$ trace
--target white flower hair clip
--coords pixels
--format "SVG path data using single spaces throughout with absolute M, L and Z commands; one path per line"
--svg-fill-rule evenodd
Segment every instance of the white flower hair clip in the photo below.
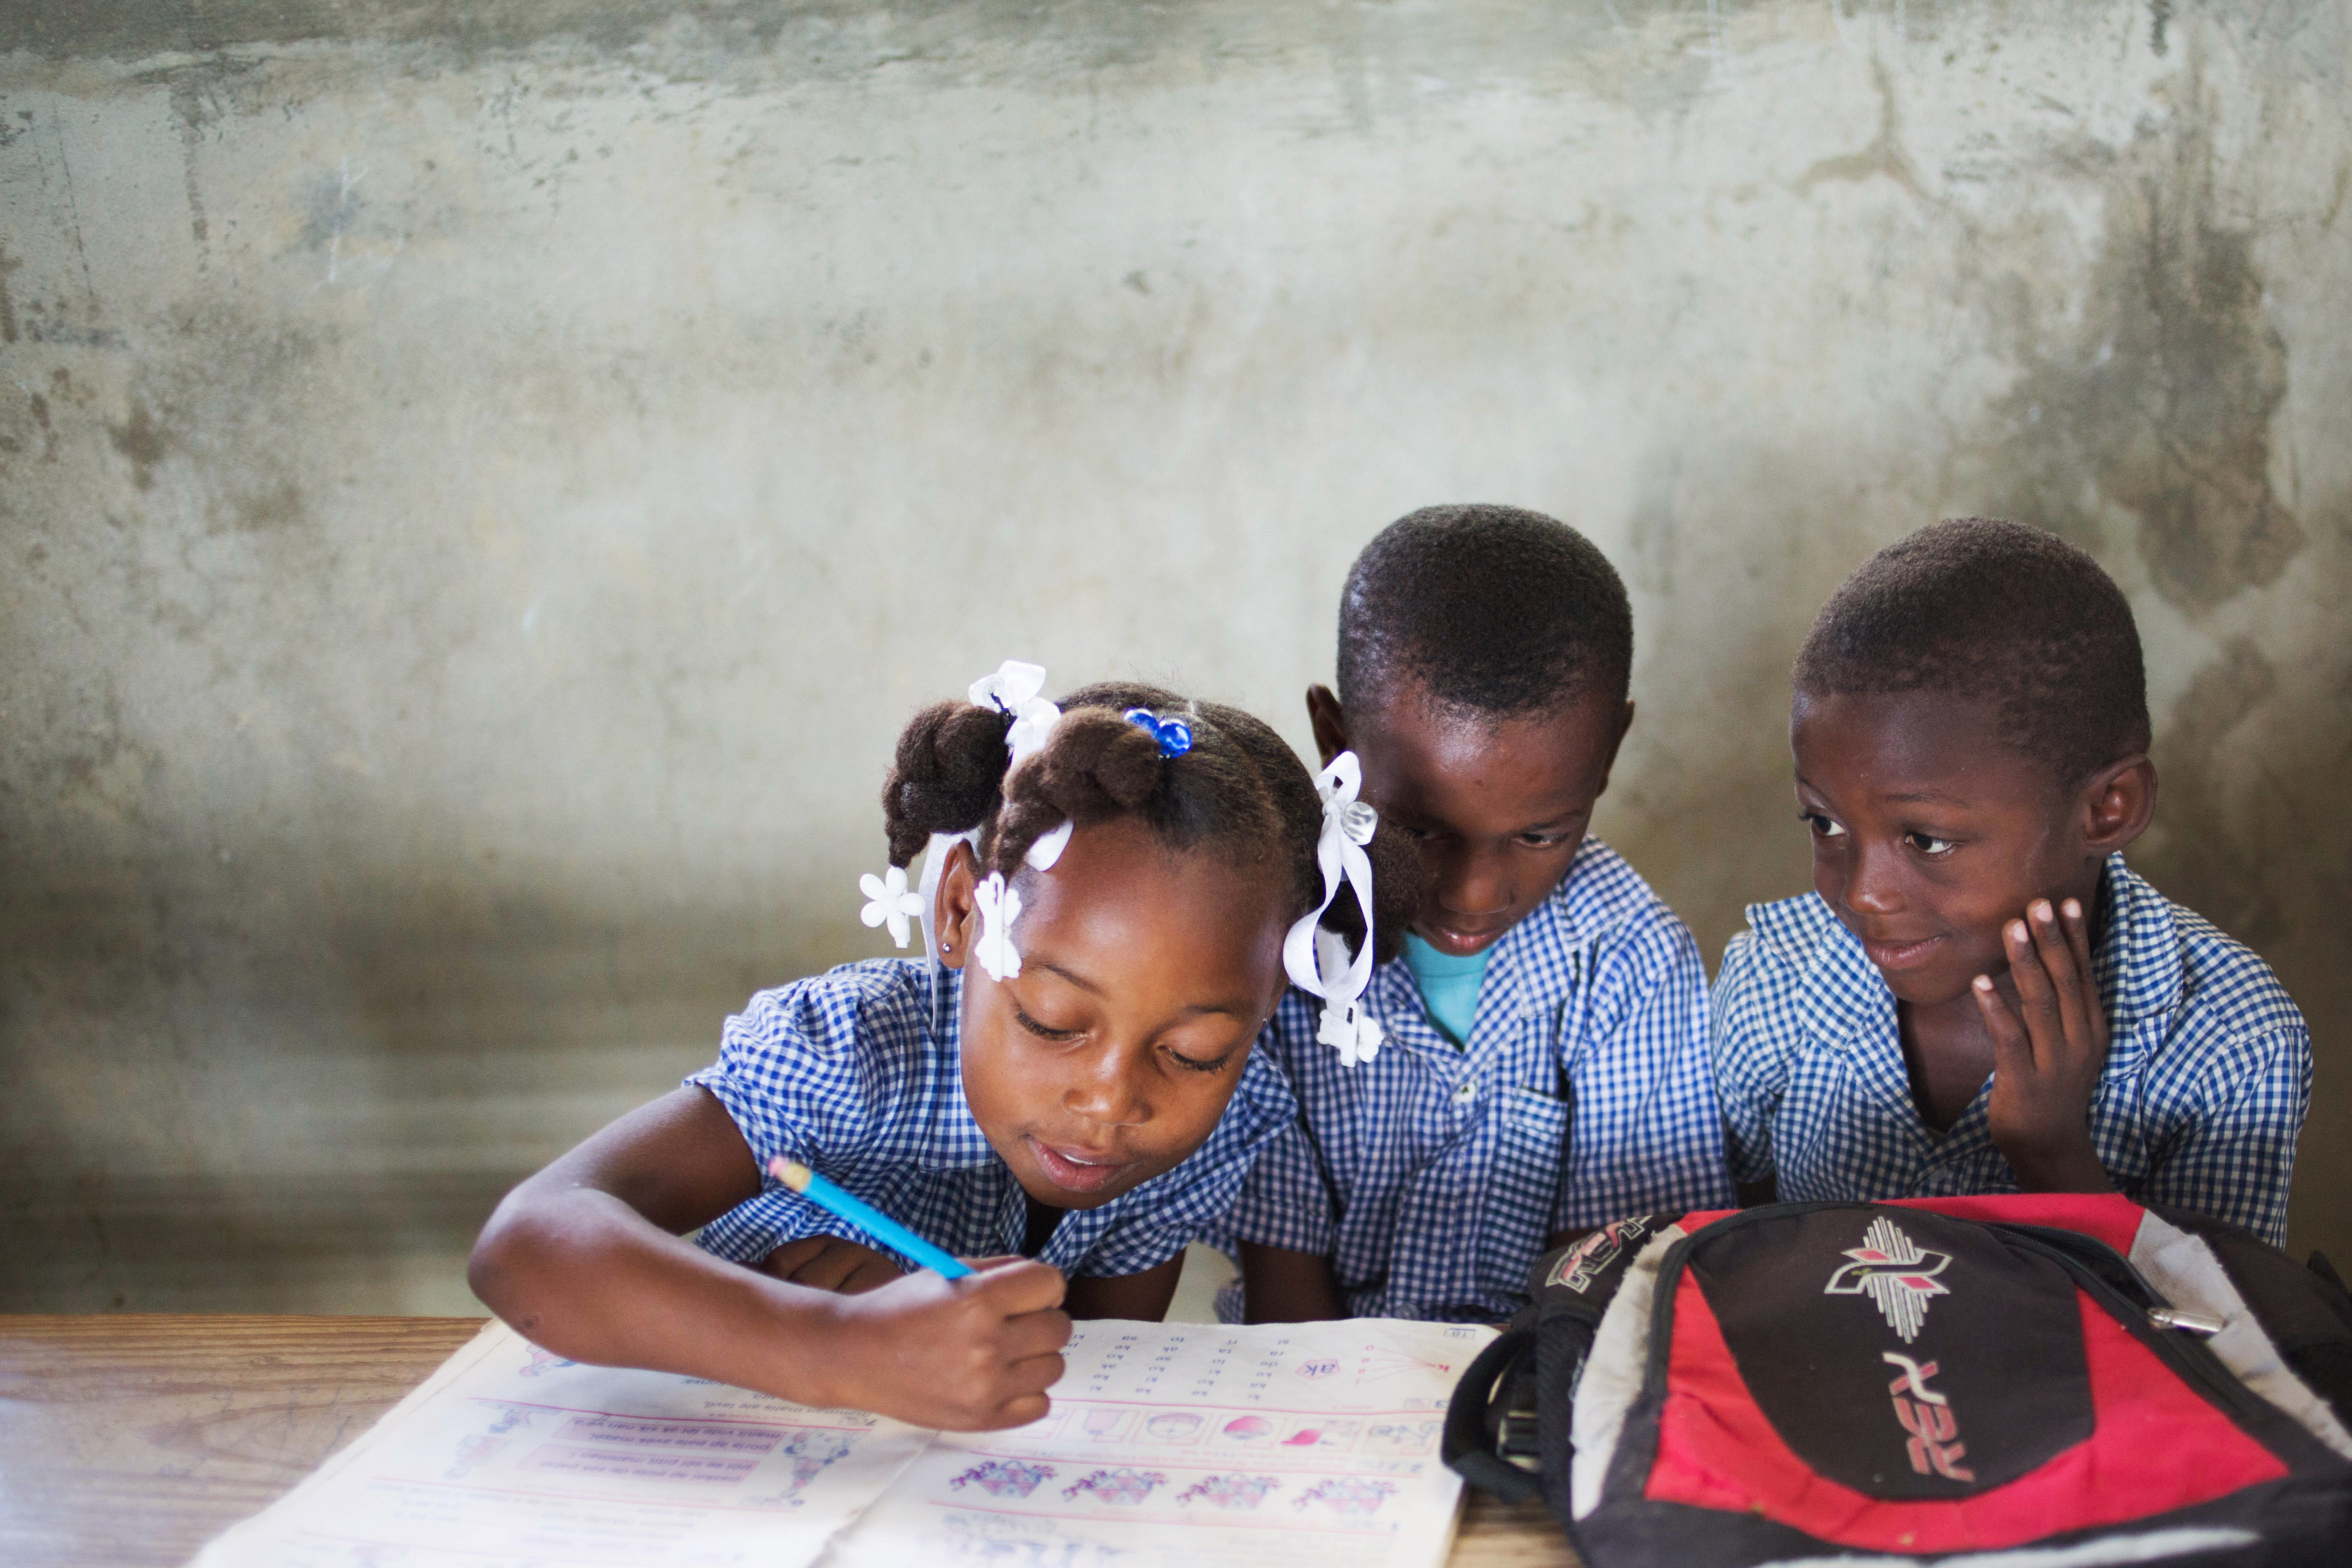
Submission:
M 1361 1002 L 1372 971 L 1374 922 L 1371 865 L 1365 850 L 1378 828 L 1377 812 L 1359 797 L 1362 779 L 1360 761 L 1352 752 L 1342 752 L 1317 777 L 1316 787 L 1325 807 L 1317 853 L 1325 886 L 1320 904 L 1292 925 L 1283 945 L 1286 969 L 1293 984 L 1326 1000 L 1318 1032 L 1318 1041 L 1338 1048 L 1343 1066 L 1371 1061 L 1384 1040 L 1384 1030 Z M 1360 950 L 1350 958 L 1344 939 L 1319 925 L 1344 880 L 1352 891 L 1361 914 L 1366 936 Z
M 999 982 L 1019 976 L 1023 962 L 1012 937 L 1012 927 L 1022 911 L 1021 896 L 1000 872 L 994 872 L 975 888 L 975 900 L 982 917 L 982 932 L 973 954 L 983 968 Z
M 909 891 L 906 869 L 890 865 L 881 878 L 866 873 L 859 878 L 859 887 L 869 901 L 860 913 L 863 923 L 868 929 L 887 925 L 896 947 L 908 947 L 910 937 L 909 919 L 925 914 L 925 902 L 920 894 Z

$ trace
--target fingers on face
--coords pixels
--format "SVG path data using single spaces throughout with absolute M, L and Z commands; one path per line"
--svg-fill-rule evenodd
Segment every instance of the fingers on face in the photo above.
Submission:
M 2026 1030 L 2037 1043 L 2055 1043 L 2063 1030 L 2057 989 L 2027 920 L 2011 920 L 2004 925 L 2003 939 Z
M 2032 1046 L 2027 1032 L 1990 977 L 1979 976 L 1973 983 L 1973 992 L 1995 1046 L 1995 1073 L 2012 1075 L 2032 1071 L 2033 1064 Z
M 2049 899 L 2036 900 L 2027 912 L 2035 948 L 2053 988 L 2059 1020 L 2067 1040 L 2086 1045 L 2095 1039 L 2099 1010 L 2086 982 L 2091 970 L 2078 944 L 2078 932 L 2069 926 L 2079 925 L 2079 903 L 2067 899 L 2066 908 L 2077 916 L 2071 924 Z
M 2094 973 L 2090 944 L 2090 933 L 2086 911 L 2078 900 L 2071 898 L 2064 900 L 2059 911 L 2069 946 L 2079 973 L 2088 977 Z

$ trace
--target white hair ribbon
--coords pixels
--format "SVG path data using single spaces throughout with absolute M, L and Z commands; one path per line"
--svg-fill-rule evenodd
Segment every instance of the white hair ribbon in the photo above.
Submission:
M 924 869 L 920 884 L 919 915 L 922 927 L 928 957 L 936 963 L 940 957 L 937 941 L 932 926 L 937 894 L 953 848 L 957 843 L 977 846 L 977 829 L 960 833 L 932 833 L 924 852 Z
M 975 898 L 982 918 L 982 931 L 974 956 L 990 975 L 1000 982 L 1020 975 L 1023 962 L 1012 937 L 1012 928 L 1022 910 L 1020 895 L 999 870 L 975 888 Z
M 1373 964 L 1372 870 L 1364 848 L 1378 829 L 1377 812 L 1360 799 L 1361 766 L 1353 752 L 1342 752 L 1317 777 L 1316 788 L 1325 808 L 1317 852 L 1325 887 L 1320 904 L 1291 926 L 1284 944 L 1285 967 L 1293 984 L 1326 1000 L 1317 1038 L 1338 1048 L 1344 1066 L 1372 1060 L 1383 1039 L 1383 1030 L 1361 1003 Z M 1350 960 L 1343 939 L 1319 926 L 1343 881 L 1351 888 L 1362 915 L 1366 940 Z
M 1046 671 L 1041 666 L 1008 659 L 994 672 L 972 683 L 967 692 L 974 706 L 995 707 L 1014 720 L 1007 734 L 1008 772 L 1030 756 L 1043 749 L 1061 715 L 1059 707 L 1041 695 Z
M 972 683 L 967 692 L 972 706 L 996 708 L 1014 720 L 1007 732 L 1008 774 L 1026 758 L 1044 748 L 1061 716 L 1060 707 L 1041 696 L 1046 671 L 1041 666 L 1008 659 L 994 672 Z M 1074 824 L 1066 821 L 1034 840 L 1024 858 L 1039 871 L 1051 870 L 1068 842 Z

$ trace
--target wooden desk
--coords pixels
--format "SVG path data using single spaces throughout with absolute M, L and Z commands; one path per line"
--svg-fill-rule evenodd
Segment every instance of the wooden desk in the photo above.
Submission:
M 175 1568 L 226 1525 L 261 1510 L 361 1432 L 480 1328 L 480 1319 L 223 1316 L 0 1316 L 0 1562 L 60 1568 Z M 1539 1504 L 1507 1508 L 1474 1492 L 1452 1560 L 1453 1568 L 1576 1568 L 1576 1558 Z

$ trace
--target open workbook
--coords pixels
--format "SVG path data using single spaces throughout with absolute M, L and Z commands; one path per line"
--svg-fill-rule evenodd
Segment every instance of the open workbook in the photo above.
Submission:
M 1100 1322 L 1078 1325 L 1046 1418 L 1006 1433 L 941 1434 L 847 1410 L 816 1410 L 700 1379 L 576 1364 L 540 1351 L 495 1321 L 365 1434 L 276 1505 L 206 1546 L 194 1568 L 533 1568 L 588 1564 L 865 1568 L 966 1561 L 1052 1568 L 1193 1564 L 1419 1568 L 1442 1562 L 1453 1531 L 1460 1484 L 1437 1456 L 1444 1409 L 1454 1383 L 1492 1330 L 1384 1320 L 1250 1327 Z

